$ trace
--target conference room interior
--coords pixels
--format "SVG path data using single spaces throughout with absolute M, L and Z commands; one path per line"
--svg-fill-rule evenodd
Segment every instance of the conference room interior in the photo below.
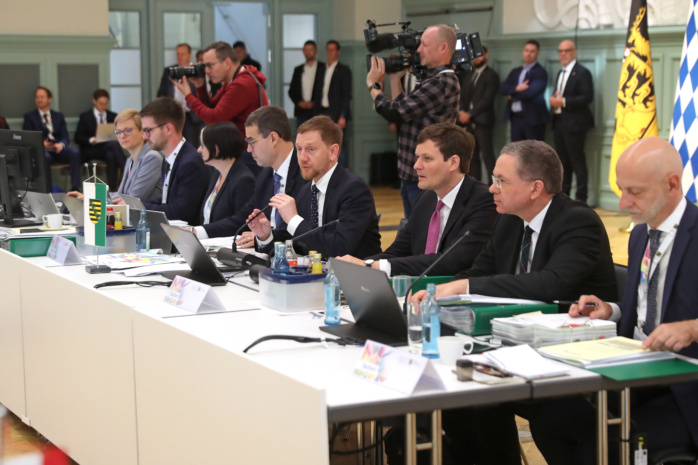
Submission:
M 291 117 L 293 112 L 287 93 L 293 67 L 302 62 L 301 43 L 310 38 L 319 42 L 319 59 L 325 61 L 324 43 L 333 38 L 343 44 L 340 60 L 353 70 L 353 118 L 346 131 L 350 168 L 371 184 L 379 214 L 383 250 L 393 241 L 403 212 L 399 190 L 384 162 L 397 150 L 396 135 L 374 110 L 365 83 L 367 53 L 363 37 L 366 18 L 383 24 L 408 19 L 416 30 L 437 23 L 458 24 L 463 31 L 478 32 L 489 49 L 490 65 L 503 77 L 521 62 L 521 50 L 525 41 L 534 36 L 541 44 L 540 62 L 551 76 L 546 98 L 553 92 L 552 80 L 560 68 L 556 45 L 563 39 L 576 40 L 579 61 L 591 70 L 595 87 L 592 109 L 597 124 L 587 135 L 587 157 L 590 174 L 589 204 L 594 206 L 607 228 L 615 263 L 626 264 L 629 216 L 618 209 L 618 199 L 608 184 L 617 90 L 627 27 L 626 4 L 615 1 L 609 19 L 596 12 L 557 11 L 555 5 L 542 6 L 534 0 L 469 0 L 460 2 L 456 8 L 440 0 L 389 0 L 368 3 L 357 0 L 270 0 L 266 2 L 227 2 L 168 0 L 65 0 L 59 7 L 50 0 L 38 0 L 31 5 L 13 3 L 0 20 L 0 111 L 12 128 L 21 128 L 22 115 L 34 108 L 34 88 L 41 84 L 54 90 L 52 109 L 65 113 L 71 138 L 75 131 L 80 113 L 91 108 L 92 90 L 105 87 L 111 94 L 110 109 L 117 112 L 127 108 L 140 108 L 154 98 L 163 67 L 175 63 L 175 44 L 188 42 L 197 50 L 216 40 L 244 40 L 252 57 L 263 63 L 270 103 L 284 107 Z M 685 25 L 684 15 L 657 7 L 650 10 L 650 33 L 660 136 L 668 139 Z M 47 444 L 41 436 L 11 413 L 2 427 L 2 457 L 41 450 Z M 495 153 L 508 141 L 508 124 L 501 120 L 506 98 L 499 96 L 496 101 Z M 523 448 L 530 465 L 545 463 L 527 434 L 525 421 L 519 423 Z M 36 13 L 39 9 L 55 20 L 36 31 Z M 67 183 L 67 169 L 59 167 L 54 175 L 59 185 Z M 356 463 L 355 456 L 331 458 L 333 464 Z M 674 10 L 686 11 L 688 0 L 680 0 Z M 356 438 L 352 435 L 342 447 L 352 448 Z M 545 139 L 553 145 L 552 132 L 548 127 Z

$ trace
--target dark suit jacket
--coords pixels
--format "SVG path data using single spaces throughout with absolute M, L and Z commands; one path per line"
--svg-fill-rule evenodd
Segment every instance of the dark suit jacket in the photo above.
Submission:
M 329 116 L 336 123 L 342 116 L 350 121 L 351 117 L 352 83 L 352 73 L 349 67 L 338 61 L 332 76 L 328 92 L 328 96 L 330 113 Z M 318 110 L 322 107 L 322 96 L 326 66 L 322 69 L 322 75 L 320 78 L 320 91 L 314 98 L 315 109 Z
M 518 80 L 523 67 L 518 67 L 512 70 L 504 82 L 500 85 L 499 92 L 504 95 L 511 96 L 511 100 L 508 99 L 504 115 L 504 120 L 508 122 L 511 117 L 511 105 L 514 100 L 520 100 L 522 104 L 522 109 L 524 116 L 524 121 L 529 125 L 536 125 L 548 123 L 550 117 L 544 97 L 544 93 L 548 83 L 548 76 L 546 70 L 537 62 L 528 72 L 524 80 L 529 80 L 529 88 L 519 93 L 515 90 L 518 85 Z
M 66 121 L 62 113 L 50 110 L 51 120 L 52 120 L 54 141 L 62 143 L 66 148 L 70 142 Z M 23 130 L 37 131 L 41 131 L 44 139 L 48 139 L 49 130 L 45 126 L 38 109 L 36 109 L 24 115 Z
M 558 117 L 553 119 L 553 125 L 562 124 L 563 131 L 576 132 L 585 132 L 594 126 L 594 119 L 589 106 L 593 99 L 594 92 L 592 76 L 589 70 L 577 62 L 573 68 L 568 78 L 563 92 L 563 96 L 565 100 L 565 105 L 562 109 L 562 113 Z M 554 84 L 556 88 L 560 73 L 558 73 Z
M 410 219 L 385 252 L 369 257 L 376 259 L 387 259 L 391 263 L 391 275 L 419 275 L 440 256 L 449 246 L 463 235 L 466 231 L 470 231 L 469 237 L 462 242 L 429 273 L 433 275 L 453 275 L 461 270 L 469 268 L 490 237 L 497 214 L 492 196 L 487 186 L 469 176 L 465 176 L 450 213 L 439 244 L 438 253 L 424 254 L 428 234 L 429 222 L 435 209 L 438 198 L 434 191 L 424 191 L 414 205 Z
M 254 191 L 251 197 L 246 204 L 233 215 L 202 226 L 210 237 L 223 237 L 233 235 L 245 222 L 254 209 L 262 209 L 268 205 L 271 198 L 274 194 L 273 168 L 267 167 L 262 170 L 257 177 L 254 187 Z M 301 176 L 295 147 L 290 161 L 285 189 L 285 193 L 292 197 L 297 198 L 299 192 L 306 182 Z M 277 225 L 277 229 L 285 229 L 285 224 Z
M 364 180 L 338 164 L 329 182 L 323 209 L 323 225 L 340 218 L 341 223 L 321 229 L 297 241 L 294 240 L 294 248 L 300 255 L 306 255 L 311 250 L 316 250 L 325 258 L 349 254 L 361 258 L 379 253 L 381 249 L 378 222 L 373 195 Z M 293 235 L 298 236 L 314 228 L 310 225 L 311 209 L 311 183 L 307 182 L 298 195 L 296 204 L 299 215 L 304 218 Z M 293 238 L 287 230 L 273 230 L 274 241 L 283 241 Z M 269 244 L 263 251 L 268 252 L 273 244 Z
M 698 208 L 689 201 L 678 228 L 669 259 L 661 306 L 661 322 L 666 323 L 694 319 L 698 318 L 698 288 L 696 281 L 698 270 Z M 621 306 L 621 319 L 618 325 L 618 335 L 633 338 L 633 330 L 637 323 L 637 295 L 640 278 L 640 267 L 647 244 L 648 236 L 646 224 L 638 224 L 631 233 L 628 248 L 628 277 Z M 698 446 L 698 382 L 691 382 L 670 386 L 670 387 L 691 434 L 694 444 Z M 698 358 L 698 344 L 694 343 L 678 352 L 689 357 Z
M 562 194 L 557 194 L 553 199 L 544 220 L 535 248 L 530 273 L 514 275 L 517 269 L 523 235 L 523 220 L 517 216 L 504 214 L 499 216 L 494 227 L 493 235 L 470 269 L 458 274 L 454 279 L 469 278 L 470 293 L 539 300 L 549 302 L 556 300 L 575 300 L 582 294 L 594 294 L 605 300 L 613 301 L 617 293 L 615 273 L 608 237 L 603 224 L 593 209 Z
M 170 67 L 166 67 L 163 72 L 160 85 L 157 93 L 157 97 L 161 97 L 165 96 L 170 97 L 174 97 L 174 92 L 175 88 L 169 76 L 168 69 L 166 69 Z M 193 94 L 196 95 L 197 91 L 195 85 L 191 82 L 189 82 L 190 87 Z M 177 63 L 171 66 L 179 66 Z
M 297 104 L 303 100 L 302 85 L 302 79 L 305 63 L 295 67 L 288 93 L 295 106 L 294 113 L 294 117 L 311 117 L 317 114 L 318 110 L 317 102 L 321 101 L 322 95 L 324 74 L 326 63 L 318 61 L 316 71 L 311 101 L 316 102 L 314 108 L 310 110 L 301 109 Z
M 185 142 L 177 156 L 171 170 L 166 204 L 162 204 L 160 199 L 156 201 L 143 200 L 143 204 L 150 210 L 163 211 L 169 220 L 181 220 L 186 221 L 191 225 L 199 225 L 200 210 L 207 187 L 210 173 L 201 156 L 189 142 Z M 164 177 L 167 161 L 163 160 L 162 164 Z
M 97 129 L 97 122 L 92 109 L 86 112 L 85 112 L 80 115 L 78 125 L 75 134 L 75 141 L 81 148 L 94 146 L 89 141 L 90 138 L 95 136 Z M 109 110 L 106 110 L 107 120 L 106 118 L 106 123 L 113 123 L 117 115 L 117 114 Z
M 210 215 L 209 222 L 212 223 L 230 217 L 243 208 L 245 204 L 249 199 L 249 194 L 253 191 L 255 183 L 255 177 L 242 160 L 238 158 L 231 168 L 213 203 Z M 214 169 L 211 173 L 209 180 L 208 187 L 201 205 L 200 212 L 199 223 L 202 225 L 204 220 L 203 211 L 205 204 L 216 185 L 220 176 L 220 172 Z
M 494 102 L 500 83 L 498 74 L 490 67 L 486 66 L 481 73 L 474 86 L 472 84 L 472 78 L 474 70 L 467 71 L 461 75 L 460 80 L 461 87 L 460 102 L 460 111 L 465 111 L 469 113 L 471 118 L 470 121 L 480 126 L 493 126 L 495 121 L 495 115 Z M 471 110 L 470 106 L 471 102 L 473 106 Z

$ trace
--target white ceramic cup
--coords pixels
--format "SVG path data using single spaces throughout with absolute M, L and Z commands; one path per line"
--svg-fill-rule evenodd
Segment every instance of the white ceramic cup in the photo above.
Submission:
M 464 346 L 466 345 L 466 341 L 457 336 L 442 336 L 438 338 L 437 342 L 439 353 L 441 363 L 448 366 L 455 366 L 456 361 L 464 354 Z
M 62 228 L 63 222 L 63 214 L 50 214 L 48 215 L 43 215 L 42 219 L 47 229 L 58 229 Z

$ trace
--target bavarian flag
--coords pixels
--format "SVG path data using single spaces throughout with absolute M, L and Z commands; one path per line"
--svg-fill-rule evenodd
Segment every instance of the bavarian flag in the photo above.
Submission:
M 102 183 L 91 183 L 83 182 L 84 202 L 84 223 L 85 243 L 89 245 L 102 246 L 106 246 L 106 220 L 107 198 L 107 185 Z
M 658 136 L 658 131 L 650 45 L 647 17 L 647 0 L 632 0 L 629 23 L 617 97 L 615 118 L 616 122 L 613 140 L 609 176 L 609 183 L 612 190 L 620 197 L 621 193 L 616 184 L 616 174 L 615 169 L 618 158 L 629 145 L 645 137 Z

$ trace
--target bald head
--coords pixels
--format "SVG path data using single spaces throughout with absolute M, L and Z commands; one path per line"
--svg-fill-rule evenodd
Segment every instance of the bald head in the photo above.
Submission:
M 680 155 L 673 146 L 666 141 L 658 137 L 648 137 L 636 142 L 627 148 L 619 158 L 616 165 L 617 183 L 621 191 L 620 207 L 628 210 L 632 218 L 636 223 L 647 222 L 652 227 L 657 227 L 671 214 L 683 197 L 681 182 L 683 167 Z
M 576 59 L 577 50 L 575 45 L 573 41 L 569 40 L 563 40 L 558 47 L 558 52 L 560 61 L 563 66 L 566 66 Z

